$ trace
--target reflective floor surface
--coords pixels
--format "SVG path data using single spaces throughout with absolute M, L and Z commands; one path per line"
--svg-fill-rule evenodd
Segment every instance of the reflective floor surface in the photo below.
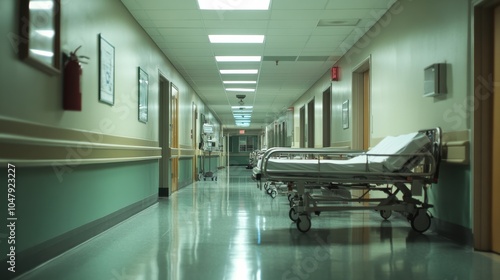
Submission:
M 288 218 L 289 204 L 285 195 L 279 195 L 274 199 L 257 188 L 255 183 L 250 178 L 251 171 L 241 167 L 232 167 L 218 172 L 218 181 L 201 181 L 184 188 L 149 208 L 76 248 L 16 279 L 114 280 L 151 279 L 239 279 L 365 279 L 500 279 L 500 255 L 474 252 L 471 248 L 458 245 L 431 232 L 416 234 L 405 219 L 396 215 L 384 222 L 376 211 L 352 211 L 321 213 L 320 217 L 312 216 L 312 229 L 306 233 L 299 232 L 294 223 Z

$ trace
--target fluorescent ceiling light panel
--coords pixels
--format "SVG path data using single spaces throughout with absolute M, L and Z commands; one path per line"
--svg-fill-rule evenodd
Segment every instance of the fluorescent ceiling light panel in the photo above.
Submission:
M 223 81 L 224 84 L 257 84 L 257 81 Z
M 255 92 L 255 89 L 243 88 L 227 88 L 224 90 L 228 91 L 241 92 Z
M 232 106 L 231 108 L 234 110 L 241 109 L 253 109 L 253 106 Z
M 264 35 L 208 35 L 211 43 L 263 43 L 264 41 Z
M 29 4 L 29 9 L 32 10 L 51 10 L 54 6 L 54 2 L 52 1 L 30 1 Z
M 35 30 L 35 32 L 42 36 L 50 38 L 54 37 L 55 33 L 55 31 L 53 30 Z
M 256 69 L 244 69 L 240 70 L 220 70 L 220 73 L 223 74 L 257 74 L 258 72 L 258 70 Z
M 217 62 L 260 62 L 261 60 L 261 56 L 215 56 Z
M 269 10 L 270 0 L 240 0 L 236 1 L 232 0 L 198 0 L 198 5 L 201 10 Z
M 45 57 L 53 57 L 54 55 L 54 53 L 49 51 L 33 49 L 30 49 L 30 53 L 31 52 L 37 55 Z
M 249 127 L 250 125 L 250 123 L 248 122 L 236 122 L 236 125 L 242 127 Z
M 246 115 L 250 115 L 252 114 L 252 110 L 242 110 L 240 111 L 233 111 L 233 116 Z

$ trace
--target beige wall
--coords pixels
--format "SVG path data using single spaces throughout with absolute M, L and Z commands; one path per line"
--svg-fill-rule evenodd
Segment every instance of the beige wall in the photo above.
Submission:
M 192 89 L 118 0 L 107 1 L 95 0 L 80 1 L 76 0 L 63 0 L 61 15 L 61 47 L 65 53 L 82 46 L 78 53 L 91 57 L 88 65 L 83 65 L 82 84 L 82 112 L 62 111 L 61 75 L 51 76 L 19 60 L 17 54 L 16 36 L 18 23 L 18 8 L 15 0 L 7 0 L 0 3 L 0 32 L 5 40 L 0 40 L 1 68 L 0 81 L 2 88 L 0 107 L 0 116 L 62 128 L 71 128 L 127 137 L 158 141 L 158 100 L 159 72 L 179 88 L 180 96 L 180 109 L 181 123 L 192 123 L 191 110 L 193 102 L 197 105 L 198 111 L 213 119 L 212 115 Z M 115 47 L 115 105 L 111 106 L 98 102 L 98 34 L 100 34 Z M 139 66 L 149 74 L 149 119 L 147 124 L 139 123 L 137 112 L 137 70 Z M 181 125 L 179 144 L 193 146 L 190 136 L 191 125 Z
M 358 64 L 371 57 L 371 90 L 372 130 L 371 139 L 379 139 L 389 135 L 400 134 L 437 126 L 441 126 L 445 132 L 458 131 L 470 129 L 470 116 L 467 110 L 470 60 L 469 41 L 469 12 L 467 0 L 418 1 L 400 0 L 337 63 L 340 68 L 340 81 L 332 82 L 332 140 L 333 144 L 351 140 L 352 134 L 352 98 L 352 73 Z M 434 63 L 447 63 L 448 79 L 448 92 L 444 98 L 423 97 L 423 69 Z M 295 103 L 295 128 L 299 122 L 299 109 L 314 96 L 316 101 L 315 147 L 322 147 L 322 109 L 320 105 L 322 100 L 322 93 L 330 84 L 328 72 Z M 350 99 L 350 127 L 346 130 L 342 129 L 341 120 L 342 101 Z M 296 132 L 294 142 L 298 147 L 299 138 Z M 363 28 L 353 31 L 361 32 Z

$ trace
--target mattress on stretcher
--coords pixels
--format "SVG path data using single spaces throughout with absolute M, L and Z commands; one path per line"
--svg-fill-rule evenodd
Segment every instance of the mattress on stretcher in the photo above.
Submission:
M 411 133 L 394 137 L 390 136 L 385 138 L 373 148 L 366 153 L 347 160 L 319 160 L 315 159 L 305 160 L 279 159 L 269 159 L 266 166 L 266 171 L 270 173 L 292 173 L 329 172 L 393 172 L 401 169 L 411 156 L 409 154 L 421 153 L 428 150 L 430 142 L 429 138 L 423 133 Z

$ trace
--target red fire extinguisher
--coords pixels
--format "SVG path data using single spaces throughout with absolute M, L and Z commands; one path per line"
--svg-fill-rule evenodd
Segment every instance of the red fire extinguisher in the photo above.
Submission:
M 81 92 L 80 79 L 82 72 L 81 63 L 86 63 L 79 60 L 79 58 L 83 58 L 90 59 L 85 56 L 77 56 L 76 52 L 82 47 L 80 46 L 74 51 L 70 53 L 69 57 L 66 57 L 66 62 L 64 66 L 63 77 L 63 109 L 68 110 L 81 111 L 82 96 Z

